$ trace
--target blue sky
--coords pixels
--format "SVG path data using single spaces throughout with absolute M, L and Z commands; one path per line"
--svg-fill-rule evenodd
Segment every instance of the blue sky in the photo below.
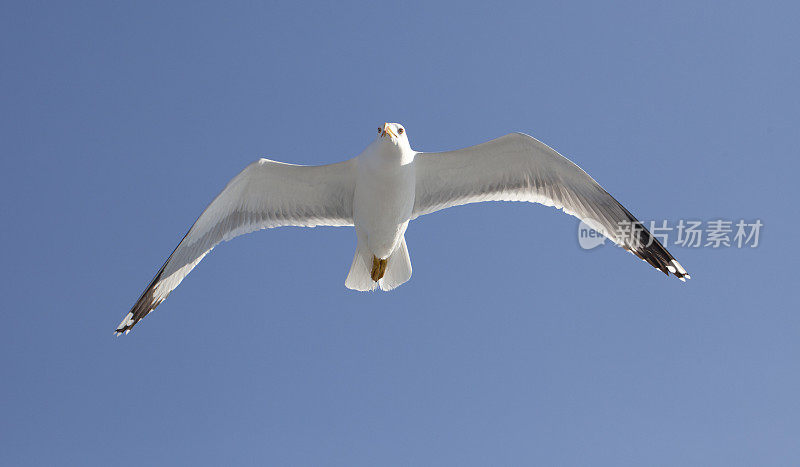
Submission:
M 797 6 L 792 3 L 623 2 L 478 4 L 458 3 L 210 4 L 8 2 L 0 19 L 3 253 L 3 322 L 0 328 L 0 462 L 5 465 L 209 464 L 302 465 L 788 465 L 800 463 L 800 327 L 795 290 L 800 105 Z M 432 151 L 468 146 L 514 131 L 528 132 L 577 162 L 642 220 L 762 220 L 759 248 L 668 248 L 694 276 L 687 285 L 663 275 L 616 248 L 579 249 L 576 220 L 548 207 L 491 203 L 451 209 L 413 222 L 406 235 L 415 272 L 410 282 L 390 293 L 359 294 L 343 287 L 355 246 L 355 233 L 348 228 L 280 229 L 258 232 L 218 246 L 154 314 L 123 339 L 111 333 L 198 214 L 233 175 L 259 156 L 300 164 L 331 163 L 358 155 L 383 121 L 403 122 L 415 150 Z

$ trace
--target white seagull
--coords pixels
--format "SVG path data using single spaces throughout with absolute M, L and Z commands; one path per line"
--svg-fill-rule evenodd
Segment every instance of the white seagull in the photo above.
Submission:
M 251 164 L 229 182 L 198 218 L 115 331 L 117 335 L 129 332 L 135 324 L 157 307 L 184 278 L 218 243 L 256 230 L 284 226 L 355 226 L 358 246 L 344 286 L 358 291 L 390 290 L 408 281 L 413 273 L 404 234 L 410 220 L 450 207 L 485 201 L 528 201 L 556 207 L 578 218 L 619 245 L 661 271 L 685 281 L 690 275 L 640 222 L 583 170 L 551 148 L 526 134 L 514 133 L 468 148 L 436 153 L 417 152 L 411 148 L 405 128 L 397 123 L 384 123 L 378 130 L 377 138 L 357 157 L 340 163 L 320 166 L 303 166 L 262 159 Z M 627 223 L 629 230 L 618 228 Z

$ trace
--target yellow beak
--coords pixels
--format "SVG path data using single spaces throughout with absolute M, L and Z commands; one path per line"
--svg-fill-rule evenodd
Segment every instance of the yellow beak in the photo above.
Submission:
M 389 124 L 390 123 L 384 123 L 383 131 L 381 134 L 381 136 L 385 136 L 387 133 L 396 138 L 397 136 L 392 130 Z

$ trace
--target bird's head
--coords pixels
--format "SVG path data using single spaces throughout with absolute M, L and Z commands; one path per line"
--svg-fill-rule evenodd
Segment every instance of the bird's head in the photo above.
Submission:
M 398 123 L 384 123 L 383 125 L 378 127 L 378 135 L 377 137 L 378 141 L 387 144 L 391 144 L 397 146 L 401 149 L 411 148 L 410 147 L 406 132 L 403 126 Z

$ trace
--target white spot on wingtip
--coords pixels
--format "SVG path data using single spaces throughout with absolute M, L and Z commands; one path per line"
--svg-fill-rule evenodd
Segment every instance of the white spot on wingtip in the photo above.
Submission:
M 681 282 L 686 282 L 686 279 L 684 277 L 680 277 L 679 280 L 683 281 Z
M 670 265 L 667 266 L 667 267 L 670 272 L 674 274 L 677 270 L 674 266 Z
M 125 327 L 130 325 L 133 324 L 133 313 L 129 312 L 122 321 L 119 325 L 117 329 L 117 332 L 121 332 L 121 329 L 125 328 Z
M 125 331 L 125 335 L 127 335 L 130 331 L 130 329 L 128 329 Z
M 687 275 L 687 273 L 685 269 L 675 260 L 673 259 L 671 262 L 673 266 L 677 269 L 677 271 L 684 275 Z

